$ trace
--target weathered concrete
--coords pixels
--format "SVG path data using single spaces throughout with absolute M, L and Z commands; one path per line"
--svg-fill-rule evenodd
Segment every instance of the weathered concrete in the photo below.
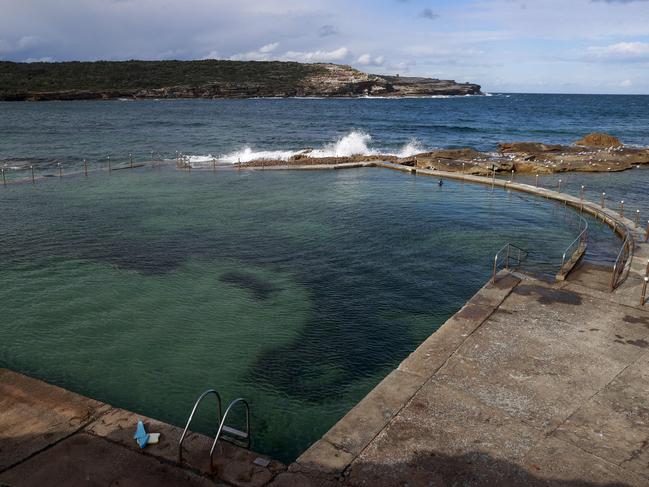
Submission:
M 179 464 L 177 446 L 182 430 L 174 426 L 104 404 L 11 371 L 0 369 L 0 484 L 37 486 L 46 485 L 229 485 L 241 487 L 256 487 L 266 485 L 279 473 L 285 470 L 285 466 L 272 460 L 266 468 L 254 463 L 258 455 L 221 441 L 214 457 L 214 470 L 209 466 L 209 451 L 212 443 L 211 439 L 191 432 L 184 444 L 184 461 Z M 148 431 L 161 433 L 160 442 L 140 450 L 133 437 L 137 420 L 142 420 Z
M 0 369 L 0 472 L 75 433 L 88 424 L 95 418 L 108 410 L 108 406 L 104 404 L 4 369 Z
M 189 471 L 161 462 L 150 456 L 137 454 L 108 442 L 84 433 L 80 433 L 60 443 L 54 445 L 41 454 L 22 463 L 10 470 L 0 474 L 0 483 L 12 486 L 31 486 L 35 487 L 63 485 L 114 486 L 138 486 L 142 485 L 159 486 L 191 486 L 202 487 L 224 485 Z

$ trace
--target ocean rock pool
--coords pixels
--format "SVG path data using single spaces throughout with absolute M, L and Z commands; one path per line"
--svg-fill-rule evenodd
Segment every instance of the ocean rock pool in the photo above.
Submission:
M 12 184 L 0 189 L 2 211 L 0 297 L 3 318 L 0 327 L 0 365 L 109 403 L 182 426 L 196 398 L 204 389 L 217 388 L 226 401 L 242 396 L 252 404 L 253 449 L 289 462 L 323 434 L 392 369 L 452 315 L 488 280 L 494 253 L 509 241 L 531 252 L 525 269 L 551 275 L 558 270 L 562 253 L 578 233 L 573 211 L 537 197 L 448 180 L 441 188 L 435 179 L 370 168 L 335 171 L 250 171 L 182 172 L 163 166 L 39 180 L 34 184 Z M 591 219 L 591 257 L 606 260 L 618 250 L 609 228 Z M 204 405 L 193 429 L 214 434 L 213 409 Z

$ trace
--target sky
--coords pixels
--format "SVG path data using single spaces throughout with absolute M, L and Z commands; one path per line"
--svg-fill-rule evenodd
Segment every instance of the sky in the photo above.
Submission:
M 423 76 L 479 83 L 489 92 L 592 93 L 649 94 L 649 0 L 235 0 L 0 0 L 0 59 L 25 62 L 81 60 L 176 59 L 288 60 L 304 62 L 330 62 L 347 64 L 369 73 Z

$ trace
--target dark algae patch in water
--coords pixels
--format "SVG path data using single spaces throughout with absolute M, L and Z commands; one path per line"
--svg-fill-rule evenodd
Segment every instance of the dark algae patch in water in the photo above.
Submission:
M 529 265 L 539 272 L 556 272 L 563 250 L 574 238 L 574 227 L 550 215 L 556 210 L 550 202 L 450 181 L 440 189 L 434 179 L 410 177 L 387 170 L 369 169 L 323 172 L 246 172 L 188 173 L 166 168 L 142 169 L 38 181 L 36 185 L 11 185 L 0 192 L 0 202 L 4 209 L 0 248 L 0 299 L 3 304 L 3 322 L 0 328 L 0 366 L 20 371 L 114 405 L 182 426 L 196 397 L 207 388 L 218 388 L 225 401 L 242 396 L 252 403 L 254 449 L 289 462 L 323 434 L 390 371 L 473 295 L 489 278 L 493 254 L 508 240 L 530 250 Z M 196 429 L 213 435 L 214 418 L 202 412 L 196 421 Z M 592 222 L 593 235 L 601 227 Z
M 259 278 L 251 274 L 233 271 L 234 272 L 227 272 L 220 277 L 220 280 L 225 283 L 230 284 L 249 291 L 253 294 L 256 299 L 261 300 L 269 299 L 278 289 L 273 283 Z

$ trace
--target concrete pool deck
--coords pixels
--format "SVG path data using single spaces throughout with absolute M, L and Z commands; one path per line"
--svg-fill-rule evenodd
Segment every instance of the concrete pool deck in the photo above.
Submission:
M 214 456 L 214 472 L 210 470 L 208 453 L 213 440 L 192 432 L 186 439 L 183 446 L 183 463 L 179 464 L 177 446 L 182 432 L 180 428 L 90 399 L 60 388 L 5 369 L 0 369 L 0 486 L 94 485 L 171 485 L 210 486 L 215 485 L 260 486 L 267 485 L 277 473 L 286 469 L 280 462 L 272 461 L 265 467 L 254 463 L 259 458 L 267 458 L 220 441 Z M 148 432 L 161 432 L 160 442 L 140 450 L 133 437 L 137 420 L 143 420 Z
M 649 306 L 640 306 L 640 293 L 649 253 L 643 231 L 616 213 L 570 196 L 539 188 L 496 180 L 493 186 L 525 191 L 561 201 L 599 216 L 622 233 L 631 232 L 637 243 L 624 280 L 614 293 L 608 291 L 611 270 L 583 264 L 564 282 L 551 284 L 521 274 L 501 272 L 496 282 L 485 285 L 469 302 L 410 355 L 337 424 L 288 468 L 274 461 L 267 468 L 253 464 L 258 455 L 224 444 L 223 453 L 215 455 L 216 475 L 208 475 L 209 438 L 193 434 L 186 443 L 186 464 L 177 464 L 178 428 L 130 413 L 6 370 L 0 370 L 0 485 L 237 485 L 303 486 L 552 485 L 566 486 L 615 485 L 649 485 Z M 161 444 L 139 451 L 132 437 L 136 419 L 143 418 L 149 430 L 163 432 Z M 493 184 L 489 178 L 418 169 L 416 173 Z

